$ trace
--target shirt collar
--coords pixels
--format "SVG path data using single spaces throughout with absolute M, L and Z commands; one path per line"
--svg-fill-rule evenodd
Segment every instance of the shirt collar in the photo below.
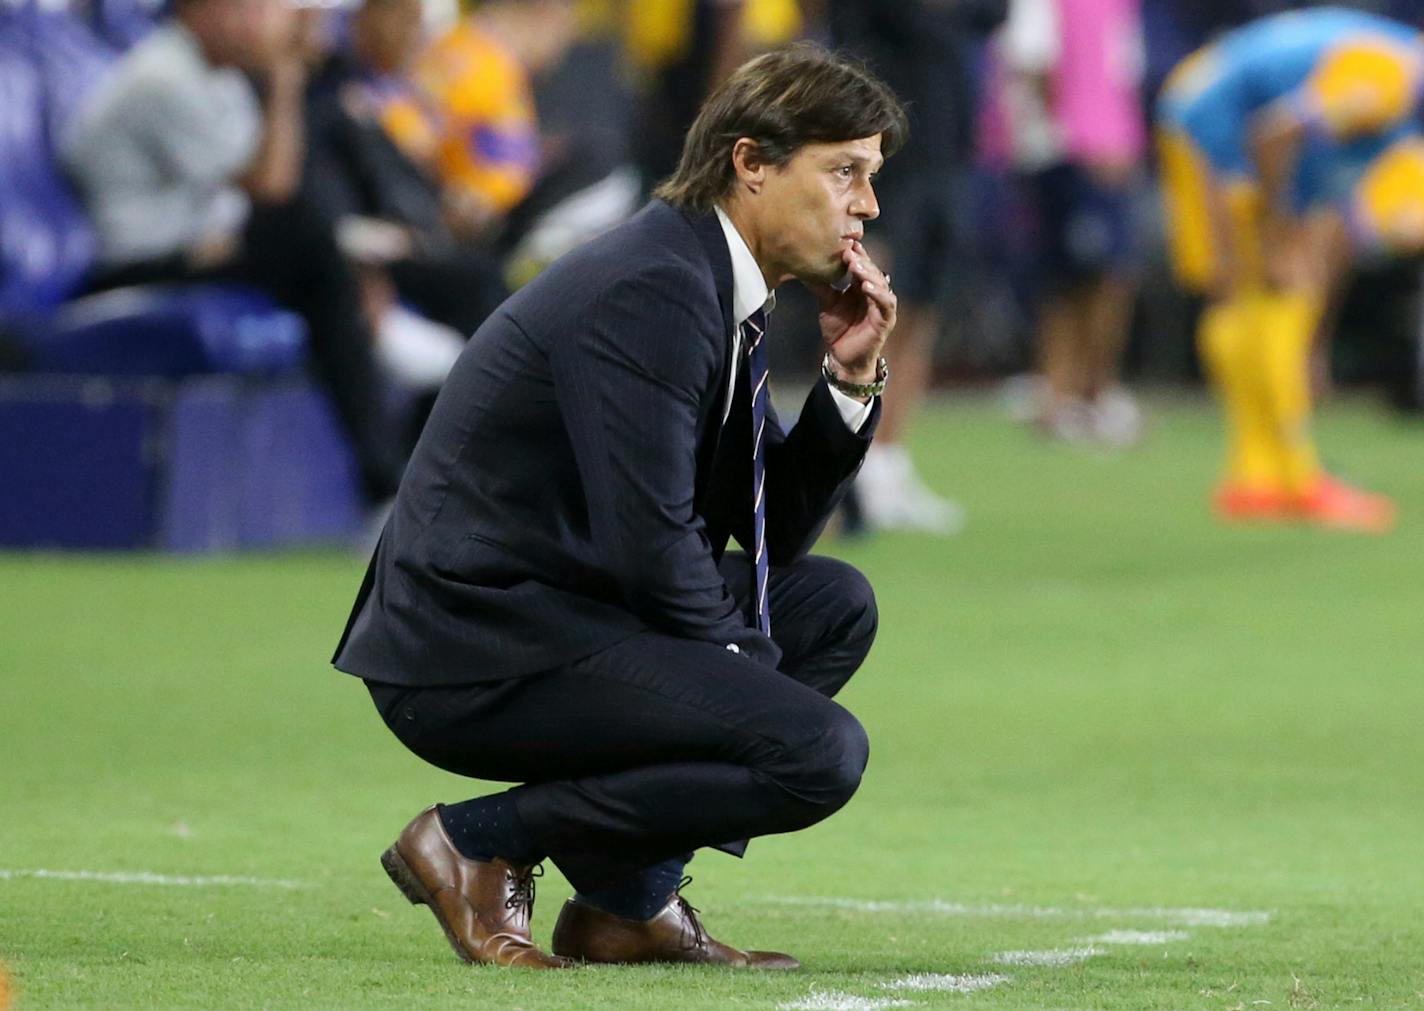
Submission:
M 727 242 L 732 265 L 733 279 L 732 305 L 736 326 L 740 325 L 760 308 L 769 313 L 775 306 L 775 293 L 770 291 L 750 249 L 722 207 L 717 207 L 715 211 Z

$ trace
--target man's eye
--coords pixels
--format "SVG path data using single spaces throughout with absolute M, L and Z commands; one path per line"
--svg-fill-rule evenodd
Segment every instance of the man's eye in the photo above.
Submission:
M 849 178 L 853 171 L 853 167 L 848 165 L 846 166 L 842 166 L 837 169 L 837 174 L 844 178 Z

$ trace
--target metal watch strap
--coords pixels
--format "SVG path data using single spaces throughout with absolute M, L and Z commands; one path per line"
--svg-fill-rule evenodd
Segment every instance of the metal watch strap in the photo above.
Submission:
M 842 393 L 852 397 L 874 397 L 883 394 L 889 374 L 888 361 L 882 356 L 878 358 L 875 381 L 871 383 L 862 384 L 852 383 L 841 379 L 833 372 L 831 355 L 828 350 L 823 359 L 821 368 L 822 376 L 829 385 Z

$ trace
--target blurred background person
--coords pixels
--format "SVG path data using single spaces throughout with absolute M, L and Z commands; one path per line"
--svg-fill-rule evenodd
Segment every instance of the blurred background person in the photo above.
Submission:
M 337 221 L 346 252 L 384 264 L 399 294 L 431 318 L 467 337 L 507 294 L 496 257 L 478 243 L 457 238 L 460 222 L 451 220 L 446 193 L 432 160 L 417 162 L 395 140 L 403 130 L 434 135 L 440 122 L 431 104 L 418 90 L 409 71 L 425 43 L 422 0 L 366 0 L 351 15 L 343 43 L 333 48 L 314 73 L 308 92 L 308 152 L 305 184 L 325 213 Z
M 415 159 L 434 165 L 447 192 L 452 223 L 467 237 L 490 237 L 501 225 L 504 218 L 532 190 L 540 165 L 538 118 L 529 75 L 558 58 L 571 40 L 574 24 L 571 0 L 491 0 L 473 7 L 420 52 L 412 72 L 422 92 L 415 107 L 389 109 L 386 122 L 394 137 Z M 417 105 L 424 100 L 433 104 L 434 118 Z
M 1121 361 L 1133 311 L 1138 244 L 1133 233 L 1133 203 L 1146 136 L 1139 87 L 1144 57 L 1138 0 L 1010 0 L 1008 20 L 995 37 L 992 93 L 982 125 L 987 155 L 1021 175 L 1033 207 L 1037 236 L 1035 284 L 1039 384 L 1032 418 L 1045 434 L 1070 441 L 1097 440 L 1122 447 L 1139 439 L 1143 419 L 1134 398 L 1119 384 Z
M 323 215 L 335 222 L 339 247 L 357 267 L 368 317 L 378 320 L 376 339 L 381 364 L 400 386 L 417 395 L 408 413 L 406 443 L 412 445 L 433 397 L 469 336 L 508 293 L 497 256 L 483 244 L 457 237 L 444 190 L 433 162 L 418 164 L 395 142 L 393 133 L 421 126 L 433 134 L 438 118 L 432 104 L 422 97 L 408 72 L 426 41 L 422 0 L 366 0 L 351 15 L 338 41 L 321 55 L 307 91 L 307 150 L 303 187 Z
M 1234 31 L 1184 60 L 1168 80 L 1159 108 L 1161 160 L 1173 266 L 1181 282 L 1209 300 L 1197 329 L 1200 355 L 1226 409 L 1228 444 L 1225 475 L 1214 496 L 1215 509 L 1225 519 L 1275 522 L 1301 520 L 1335 528 L 1382 533 L 1394 524 L 1395 507 L 1388 498 L 1352 487 L 1324 471 L 1311 430 L 1310 352 L 1328 294 L 1340 277 L 1351 248 L 1375 244 L 1396 252 L 1418 249 L 1424 186 L 1424 161 L 1415 130 L 1424 71 L 1424 50 L 1417 30 L 1383 18 L 1337 7 L 1275 15 Z
M 99 266 L 90 286 L 95 290 L 166 281 L 233 280 L 251 284 L 305 317 L 313 368 L 329 391 L 355 448 L 368 501 L 375 505 L 393 496 L 403 463 L 385 409 L 381 379 L 356 279 L 337 247 L 331 225 L 307 200 L 300 187 L 304 154 L 305 20 L 282 0 L 176 0 L 172 15 L 122 57 L 110 75 L 87 99 L 66 140 L 62 156 L 93 220 L 99 244 Z
M 806 27 L 798 0 L 620 0 L 625 55 L 641 86 L 633 153 L 646 193 L 675 170 L 681 152 L 682 140 L 704 98 L 743 61 L 758 53 L 796 39 Z
M 977 99 L 972 66 L 977 45 L 1004 19 L 1006 0 L 826 0 L 825 10 L 833 43 L 864 58 L 891 86 L 908 107 L 911 140 L 894 164 L 888 165 L 875 184 L 882 214 L 866 238 L 878 263 L 886 264 L 899 298 L 899 320 L 889 353 L 895 363 L 895 388 L 884 397 L 882 423 L 853 490 L 862 521 L 871 529 L 915 529 L 944 534 L 960 530 L 965 518 L 959 505 L 929 489 L 918 475 L 906 445 L 907 430 L 930 385 L 934 344 L 943 323 L 942 307 L 955 285 L 965 283 L 966 264 L 972 261 L 969 227 L 968 169 Z
M 513 209 L 529 198 L 539 180 L 552 174 L 541 149 L 538 115 L 531 78 L 558 63 L 574 40 L 577 23 L 573 0 L 483 0 L 461 16 L 451 28 L 437 35 L 416 59 L 412 73 L 422 95 L 413 104 L 389 109 L 385 123 L 395 139 L 416 161 L 434 165 L 446 192 L 451 223 L 464 238 L 497 239 Z M 434 116 L 420 106 L 420 102 L 432 103 Z
M 412 72 L 425 107 L 409 107 L 386 119 L 393 136 L 414 160 L 433 163 L 447 195 L 447 217 L 458 237 L 492 244 L 505 263 L 505 279 L 514 287 L 526 282 L 553 259 L 629 215 L 637 205 L 637 184 L 595 127 L 542 131 L 535 84 L 570 69 L 564 61 L 586 27 L 575 0 L 483 0 L 434 38 L 416 59 Z M 613 83 L 583 73 L 576 66 L 574 76 L 598 93 Z
M 633 208 L 633 181 L 599 184 L 617 166 L 606 157 L 591 156 L 580 132 L 552 134 L 542 129 L 535 86 L 540 76 L 560 71 L 579 27 L 572 0 L 487 0 L 428 35 L 429 18 L 421 0 L 367 0 L 351 15 L 341 43 L 324 60 L 309 89 L 309 153 L 305 183 L 324 211 L 338 221 L 338 236 L 346 253 L 359 262 L 368 308 L 382 319 L 377 341 L 388 369 L 418 390 L 437 390 L 466 339 L 509 292 L 570 246 L 622 218 Z M 412 414 L 418 430 L 429 402 L 424 399 Z

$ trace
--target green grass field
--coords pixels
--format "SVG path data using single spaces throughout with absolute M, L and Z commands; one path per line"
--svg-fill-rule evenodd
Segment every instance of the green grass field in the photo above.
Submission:
M 599 968 L 543 975 L 469 967 L 456 961 L 427 911 L 407 906 L 381 872 L 377 855 L 422 806 L 480 792 L 411 758 L 385 731 L 358 684 L 326 666 L 362 567 L 338 552 L 214 560 L 135 557 L 0 556 L 0 958 L 10 966 L 17 1008 L 514 1008 L 765 1009 L 780 1005 L 1160 1009 L 1424 1007 L 1424 427 L 1401 425 L 1364 404 L 1332 407 L 1320 424 L 1326 452 L 1359 480 L 1398 495 L 1404 519 L 1394 535 L 1373 539 L 1295 529 L 1222 529 L 1203 508 L 1218 454 L 1216 418 L 1203 400 L 1154 402 L 1155 430 L 1142 449 L 1120 457 L 1048 446 L 1002 420 L 996 405 L 974 399 L 937 405 L 919 433 L 918 452 L 931 483 L 960 497 L 972 513 L 967 532 L 946 541 L 906 535 L 823 546 L 858 563 L 878 586 L 883 622 L 877 650 L 842 698 L 869 728 L 874 752 L 863 790 L 841 814 L 803 834 L 757 841 L 744 862 L 706 853 L 693 862 L 691 896 L 714 933 L 738 945 L 790 949 L 807 964 L 799 974 L 753 975 L 717 970 Z M 551 871 L 535 908 L 536 936 L 545 940 L 568 886 Z M 1008 979 L 974 993 L 909 988 L 909 975 L 931 988 L 996 974 Z

